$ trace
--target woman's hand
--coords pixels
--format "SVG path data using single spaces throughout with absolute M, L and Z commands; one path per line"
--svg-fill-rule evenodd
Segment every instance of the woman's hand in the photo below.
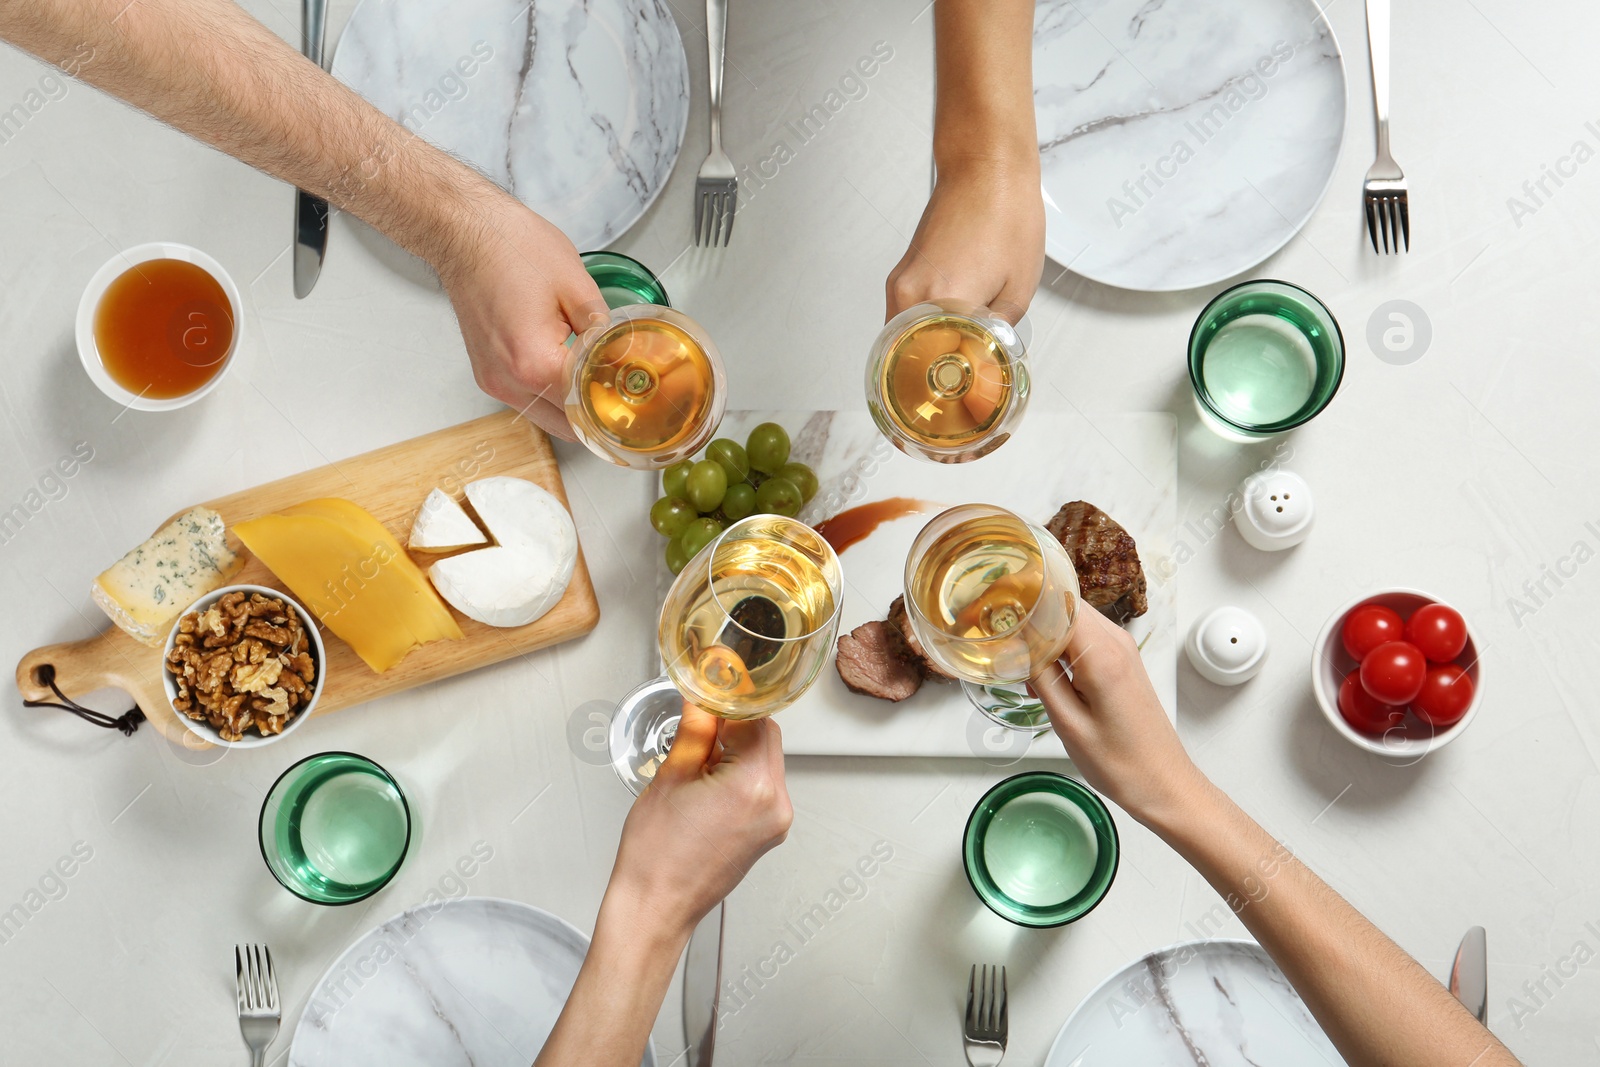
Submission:
M 907 308 L 928 299 L 953 298 L 988 307 L 1014 323 L 1021 318 L 1033 296 L 1042 273 L 1044 254 L 1044 214 L 1037 154 L 1001 163 L 990 160 L 964 162 L 939 169 L 938 181 L 907 251 L 887 280 L 886 320 Z
M 505 193 L 484 191 L 461 210 L 461 232 L 434 264 L 454 308 L 479 387 L 486 393 L 516 409 L 547 432 L 570 440 L 575 439 L 563 407 L 566 338 L 606 319 L 609 310 L 571 242 L 556 227 Z
M 1210 784 L 1191 760 L 1156 695 L 1132 637 L 1094 609 L 1081 605 L 1064 658 L 1071 672 L 1070 679 L 1059 661 L 1030 683 L 1050 714 L 1052 726 L 1085 779 L 1143 823 L 1166 818 Z
M 686 937 L 695 924 L 734 888 L 763 854 L 783 841 L 792 822 L 792 809 L 786 788 L 780 730 L 772 720 L 726 722 L 687 703 L 668 757 L 652 783 L 636 801 L 625 824 L 607 898 L 618 893 L 639 920 Z

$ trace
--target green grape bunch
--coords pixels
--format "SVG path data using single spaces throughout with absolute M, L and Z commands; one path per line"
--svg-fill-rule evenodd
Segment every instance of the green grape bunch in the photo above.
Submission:
M 662 496 L 650 507 L 650 525 L 666 539 L 665 560 L 675 575 L 704 547 L 716 539 L 730 524 L 753 514 L 774 514 L 794 517 L 817 492 L 819 484 L 816 473 L 804 464 L 789 461 L 791 442 L 788 433 L 776 423 L 766 422 L 753 428 L 743 445 L 726 437 L 710 441 L 701 460 L 684 460 L 667 468 L 662 474 Z

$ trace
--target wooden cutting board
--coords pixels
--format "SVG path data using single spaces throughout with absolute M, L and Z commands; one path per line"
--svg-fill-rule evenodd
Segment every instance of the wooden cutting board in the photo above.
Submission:
M 468 481 L 502 475 L 529 479 L 569 505 L 556 459 L 544 432 L 508 410 L 204 503 L 220 514 L 229 527 L 314 498 L 343 497 L 367 509 L 404 546 L 416 511 L 431 488 L 441 488 L 459 498 Z M 367 666 L 346 643 L 324 628 L 326 683 L 314 715 L 334 711 L 498 662 L 587 633 L 599 621 L 599 608 L 581 549 L 572 578 L 562 600 L 542 618 L 520 628 L 496 628 L 472 620 L 451 609 L 465 637 L 460 641 L 435 641 L 412 651 L 400 664 L 380 675 Z M 121 688 L 134 698 L 153 726 L 173 740 L 194 741 L 168 702 L 163 691 L 161 650 L 140 644 L 114 625 L 88 640 L 45 646 L 26 654 L 17 667 L 17 687 L 26 700 L 55 700 L 39 674 L 42 666 L 54 666 L 56 684 L 71 698 L 103 688 Z M 230 584 L 259 584 L 288 591 L 265 566 L 229 536 L 247 562 Z M 156 530 L 193 505 L 186 505 L 157 524 Z M 414 557 L 425 570 L 430 557 L 418 555 Z

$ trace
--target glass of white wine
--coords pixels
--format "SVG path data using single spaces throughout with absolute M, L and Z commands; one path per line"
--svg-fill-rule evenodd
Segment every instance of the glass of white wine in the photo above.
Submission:
M 879 334 L 869 356 L 866 380 L 867 405 L 880 431 L 899 449 L 916 457 L 942 463 L 962 463 L 987 455 L 1009 439 L 1025 408 L 1030 388 L 1025 348 L 1017 327 L 988 308 L 943 298 L 912 306 L 890 320 Z
M 995 721 L 1008 727 L 1039 732 L 1049 727 L 1041 706 L 1026 692 L 1026 683 L 1060 658 L 1066 648 L 1081 602 L 1078 578 L 1064 547 L 1049 532 L 1003 508 L 983 503 L 954 507 L 934 517 L 918 535 L 906 560 L 905 599 L 910 625 L 929 658 L 960 681 L 976 708 Z
M 833 549 L 810 526 L 783 516 L 762 514 L 736 521 L 691 560 L 671 585 L 658 620 L 658 646 L 667 675 L 641 685 L 622 700 L 612 720 L 609 738 L 611 761 L 624 782 L 637 794 L 654 776 L 670 748 L 685 699 L 727 720 L 766 718 L 793 703 L 815 682 L 833 648 L 842 602 L 842 570 Z
M 612 463 L 637 469 L 658 470 L 695 454 L 712 438 L 724 412 L 727 383 L 721 358 L 708 335 L 693 319 L 669 307 L 636 303 L 612 309 L 606 323 L 590 328 L 574 340 L 567 360 L 564 407 L 574 431 L 589 449 Z

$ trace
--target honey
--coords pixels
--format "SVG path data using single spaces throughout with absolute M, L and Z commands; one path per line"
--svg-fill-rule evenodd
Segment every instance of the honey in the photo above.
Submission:
M 220 283 L 207 270 L 186 261 L 164 258 L 138 263 L 111 281 L 95 311 L 93 327 L 95 342 L 102 364 L 112 380 L 132 394 L 149 399 L 173 399 L 191 394 L 211 381 L 223 366 L 233 346 L 235 329 L 230 302 Z

